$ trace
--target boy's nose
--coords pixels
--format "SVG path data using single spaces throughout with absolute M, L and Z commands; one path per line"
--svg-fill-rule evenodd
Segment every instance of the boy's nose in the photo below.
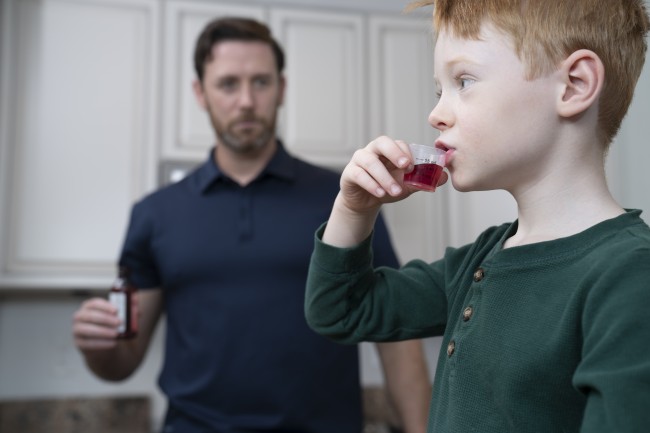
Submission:
M 442 131 L 449 128 L 451 121 L 451 117 L 448 113 L 444 112 L 439 100 L 430 113 L 428 119 L 429 124 L 434 128 Z

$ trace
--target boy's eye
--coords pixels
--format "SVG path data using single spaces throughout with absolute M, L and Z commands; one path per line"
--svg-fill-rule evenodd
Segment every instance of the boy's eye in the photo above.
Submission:
M 459 84 L 459 87 L 461 90 L 467 87 L 473 83 L 474 83 L 475 80 L 467 77 L 461 77 L 457 79 L 457 80 Z

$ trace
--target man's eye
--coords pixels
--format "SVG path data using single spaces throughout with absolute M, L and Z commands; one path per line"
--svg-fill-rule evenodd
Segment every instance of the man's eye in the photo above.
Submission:
M 225 80 L 218 83 L 218 87 L 223 90 L 226 91 L 232 91 L 236 89 L 237 87 L 237 82 L 234 80 Z
M 256 78 L 253 83 L 254 86 L 258 88 L 264 88 L 269 86 L 270 84 L 270 79 L 265 77 L 260 77 L 262 78 Z

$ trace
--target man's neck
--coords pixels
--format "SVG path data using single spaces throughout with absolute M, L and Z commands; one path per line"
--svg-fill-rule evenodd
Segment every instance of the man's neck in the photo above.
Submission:
M 217 144 L 215 151 L 215 158 L 220 170 L 237 183 L 242 186 L 246 186 L 256 178 L 267 165 L 275 153 L 278 145 L 275 138 L 264 146 L 256 150 L 244 153 L 238 153 L 221 144 Z

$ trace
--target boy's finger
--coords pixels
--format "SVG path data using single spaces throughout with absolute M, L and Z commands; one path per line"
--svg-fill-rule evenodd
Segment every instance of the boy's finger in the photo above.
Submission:
M 386 136 L 382 136 L 372 141 L 368 146 L 369 150 L 385 158 L 392 163 L 396 168 L 406 169 L 411 162 L 410 153 L 408 150 L 408 145 L 402 141 L 398 140 L 396 141 Z

